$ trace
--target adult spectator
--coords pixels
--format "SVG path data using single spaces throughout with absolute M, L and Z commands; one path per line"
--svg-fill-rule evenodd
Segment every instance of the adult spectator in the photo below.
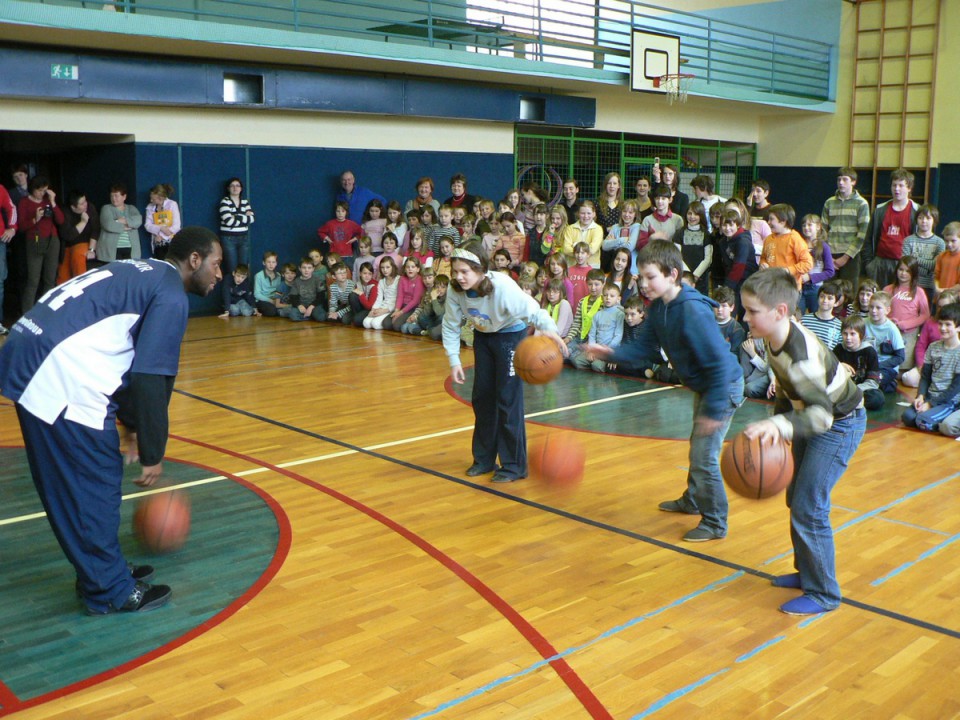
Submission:
M 567 214 L 567 225 L 575 224 L 579 218 L 579 209 L 583 202 L 578 199 L 579 187 L 577 180 L 573 178 L 567 178 L 564 182 L 562 188 L 562 196 L 558 204 Z
M 4 284 L 8 274 L 7 263 L 7 248 L 17 231 L 17 209 L 6 189 L 0 184 L 0 336 L 6 335 L 8 331 L 2 324 L 2 313 L 4 294 Z
M 144 226 L 151 239 L 151 250 L 152 256 L 158 259 L 165 259 L 167 248 L 172 239 L 180 230 L 182 226 L 179 204 L 170 197 L 174 194 L 174 188 L 168 184 L 156 184 L 150 191 L 150 201 L 146 209 Z
M 171 242 L 166 263 L 155 259 L 107 265 L 55 289 L 18 322 L 18 328 L 0 349 L 0 387 L 7 398 L 14 401 L 35 486 L 59 544 L 76 571 L 79 591 L 90 615 L 149 610 L 170 600 L 170 587 L 142 582 L 154 571 L 149 566 L 129 567 L 118 540 L 124 461 L 117 424 L 118 418 L 128 432 L 123 448 L 129 461 L 139 458 L 142 469 L 136 485 L 151 487 L 161 476 L 168 429 L 168 406 L 178 368 L 180 347 L 186 327 L 189 307 L 186 292 L 206 296 L 220 277 L 221 252 L 216 236 L 206 228 L 186 228 Z
M 467 187 L 468 185 L 466 176 L 460 172 L 451 177 L 450 182 L 451 196 L 442 203 L 453 208 L 460 207 L 465 207 L 469 213 L 477 200 L 476 196 L 467 193 Z
M 96 259 L 95 251 L 100 232 L 99 216 L 94 206 L 88 201 L 84 192 L 74 190 L 69 199 L 69 205 L 65 212 L 65 220 L 59 229 L 61 241 L 64 247 L 63 257 L 58 270 L 56 282 L 60 284 L 87 271 L 87 261 Z
M 424 176 L 418 179 L 415 186 L 416 192 L 416 196 L 407 202 L 404 209 L 405 215 L 413 210 L 419 211 L 428 206 L 433 208 L 435 216 L 439 213 L 440 203 L 433 197 L 434 185 L 432 178 Z
M 116 183 L 110 187 L 110 203 L 102 208 L 100 214 L 100 235 L 95 249 L 97 261 L 104 262 L 126 259 L 139 259 L 141 255 L 141 247 L 138 229 L 143 223 L 142 215 L 135 206 L 127 203 L 127 187 L 122 183 Z
M 870 223 L 870 214 L 869 203 L 856 191 L 857 175 L 855 168 L 843 167 L 837 170 L 837 192 L 825 201 L 821 215 L 822 225 L 828 236 L 828 242 L 832 255 L 837 279 L 848 280 L 855 289 L 859 283 L 861 267 L 861 254 Z
M 914 175 L 901 167 L 891 173 L 891 200 L 880 205 L 874 210 L 863 248 L 864 272 L 875 280 L 881 288 L 891 284 L 897 285 L 896 268 L 902 255 L 902 249 L 905 239 L 913 233 L 915 228 L 915 218 L 919 205 L 909 197 L 914 184 Z
M 223 259 L 223 275 L 229 277 L 238 264 L 249 265 L 250 242 L 249 237 L 249 228 L 255 221 L 255 214 L 248 200 L 243 195 L 244 187 L 240 178 L 232 177 L 226 183 L 226 194 L 219 202 L 220 231 Z M 222 291 L 225 311 L 229 304 L 229 284 L 224 281 Z
M 377 199 L 386 207 L 387 199 L 369 189 L 357 185 L 354 173 L 348 169 L 341 174 L 340 179 L 341 190 L 335 198 L 339 201 L 346 201 L 349 205 L 348 218 L 360 224 L 364 223 L 364 216 L 367 207 L 372 200 Z
M 21 200 L 17 208 L 18 226 L 25 236 L 26 272 L 26 280 L 22 291 L 21 306 L 23 313 L 27 312 L 35 304 L 37 297 L 41 296 L 54 286 L 59 261 L 60 245 L 57 227 L 64 222 L 64 214 L 56 202 L 56 195 L 50 188 L 47 178 L 37 175 L 29 183 L 30 194 Z

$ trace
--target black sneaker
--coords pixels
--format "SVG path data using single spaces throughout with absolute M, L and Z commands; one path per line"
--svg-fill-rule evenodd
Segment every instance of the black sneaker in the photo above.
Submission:
M 682 499 L 666 501 L 659 503 L 658 507 L 660 511 L 695 515 L 699 515 L 700 514 L 698 510 L 692 508 Z
M 506 473 L 499 469 L 494 475 L 491 480 L 491 482 L 496 483 L 508 483 L 517 481 L 523 479 L 524 476 L 519 477 L 506 474 Z
M 483 466 L 478 463 L 473 463 L 464 473 L 469 477 L 476 477 L 482 475 L 488 474 L 497 470 L 497 466 Z
M 127 567 L 135 581 L 147 581 L 154 573 L 154 567 L 150 565 L 134 565 L 128 562 Z M 79 578 L 78 580 L 77 578 L 75 586 L 76 594 L 78 598 L 82 598 L 83 594 Z
M 104 612 L 87 607 L 87 615 L 96 616 L 105 615 L 122 612 L 138 612 L 152 610 L 165 604 L 172 598 L 172 591 L 170 587 L 165 585 L 152 585 L 142 582 L 137 582 L 133 590 L 123 605 L 118 608 L 109 607 Z

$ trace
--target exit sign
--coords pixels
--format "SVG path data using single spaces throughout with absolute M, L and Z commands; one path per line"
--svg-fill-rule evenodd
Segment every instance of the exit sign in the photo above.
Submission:
M 51 78 L 65 80 L 79 80 L 79 68 L 77 65 L 69 64 L 51 64 L 50 68 Z

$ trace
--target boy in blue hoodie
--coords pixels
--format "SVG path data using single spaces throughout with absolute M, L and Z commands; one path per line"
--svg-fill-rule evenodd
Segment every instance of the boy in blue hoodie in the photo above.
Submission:
M 689 467 L 686 490 L 679 499 L 659 503 L 660 510 L 701 516 L 700 524 L 682 537 L 686 542 L 700 542 L 724 538 L 727 532 L 728 503 L 719 467 L 720 450 L 732 417 L 743 400 L 743 373 L 719 330 L 714 313 L 717 303 L 693 289 L 679 283 L 683 265 L 680 251 L 673 242 L 657 239 L 650 242 L 637 257 L 641 290 L 651 302 L 637 340 L 613 350 L 603 345 L 587 345 L 586 351 L 614 363 L 659 362 L 661 346 L 683 383 L 693 391 L 693 427 L 690 439 Z

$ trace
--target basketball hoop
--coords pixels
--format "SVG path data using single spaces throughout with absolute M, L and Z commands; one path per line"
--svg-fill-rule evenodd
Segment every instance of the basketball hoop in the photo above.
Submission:
M 686 103 L 691 83 L 695 75 L 687 73 L 678 73 L 676 74 L 666 74 L 652 80 L 655 88 L 662 88 L 667 96 L 670 106 L 676 102 Z

